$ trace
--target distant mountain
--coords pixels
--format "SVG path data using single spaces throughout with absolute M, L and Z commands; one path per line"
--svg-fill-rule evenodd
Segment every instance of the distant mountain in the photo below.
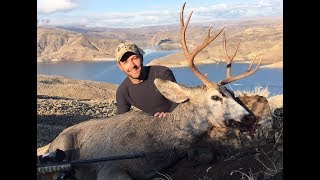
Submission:
M 224 24 L 226 27 L 224 31 L 226 35 L 227 43 L 227 50 L 230 57 L 235 51 L 240 40 L 240 45 L 239 50 L 234 59 L 235 62 L 240 61 L 247 62 L 252 61 L 256 55 L 256 63 L 262 56 L 262 64 L 269 64 L 283 61 L 283 26 L 282 19 L 278 18 L 274 19 L 269 19 L 245 21 L 231 21 Z M 217 38 L 197 55 L 195 59 L 195 64 L 203 64 L 217 62 L 225 62 L 225 55 L 223 47 L 223 34 L 220 34 Z M 207 34 L 208 27 L 200 26 L 187 29 L 186 36 L 186 40 L 190 51 L 191 50 L 200 44 Z M 164 65 L 170 67 L 187 66 L 183 52 L 179 52 L 177 53 L 151 61 L 148 65 Z M 211 31 L 212 35 L 218 32 L 218 27 Z M 176 33 L 176 37 L 179 36 L 175 40 L 179 41 L 180 36 Z
M 105 37 L 101 38 L 95 36 L 82 34 L 70 31 L 59 29 L 37 28 L 37 61 L 78 61 L 85 60 L 89 61 L 92 60 L 105 59 L 109 59 L 113 57 L 114 51 L 114 47 L 119 44 L 119 40 L 112 38 Z
M 79 27 L 37 27 L 37 58 L 38 62 L 47 61 L 82 61 L 105 60 L 114 60 L 114 50 L 119 43 L 124 40 L 134 41 L 142 48 L 181 49 L 180 40 L 179 24 L 174 25 L 158 26 L 135 28 L 109 28 L 99 27 L 95 28 Z M 207 35 L 208 26 L 213 25 L 211 34 L 217 33 L 223 26 L 226 26 L 225 30 L 229 54 L 233 53 L 237 44 L 241 39 L 240 49 L 234 61 L 245 61 L 253 59 L 254 55 L 263 56 L 263 63 L 266 64 L 282 61 L 283 57 L 282 51 L 283 49 L 283 25 L 282 18 L 266 18 L 262 19 L 235 21 L 224 21 L 196 23 L 193 24 L 191 19 L 186 35 L 187 43 L 190 50 L 202 42 L 203 38 Z M 195 63 L 210 63 L 224 60 L 223 41 L 222 34 L 210 44 L 210 45 L 197 55 Z M 153 61 L 149 64 L 158 64 L 172 66 L 186 66 L 182 52 L 178 53 L 159 59 Z

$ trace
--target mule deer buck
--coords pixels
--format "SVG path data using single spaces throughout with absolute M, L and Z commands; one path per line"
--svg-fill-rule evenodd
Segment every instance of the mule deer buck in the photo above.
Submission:
M 48 149 L 48 153 L 58 149 L 69 152 L 65 158 L 69 160 L 84 159 L 91 159 L 114 156 L 124 155 L 136 152 L 145 152 L 145 157 L 137 159 L 133 159 L 95 163 L 75 167 L 76 179 L 147 179 L 157 174 L 157 171 L 161 171 L 174 164 L 185 155 L 187 149 L 213 127 L 226 126 L 226 121 L 247 122 L 253 123 L 256 118 L 252 115 L 233 98 L 233 96 L 223 85 L 252 74 L 258 70 L 258 65 L 254 70 L 250 71 L 252 63 L 248 71 L 238 76 L 231 76 L 230 72 L 232 57 L 227 59 L 227 78 L 218 83 L 210 82 L 207 77 L 200 72 L 194 65 L 194 59 L 196 55 L 216 38 L 223 31 L 224 27 L 214 36 L 210 35 L 210 26 L 208 35 L 202 43 L 191 52 L 188 49 L 185 36 L 187 27 L 192 13 L 191 12 L 185 24 L 183 18 L 184 8 L 186 3 L 184 3 L 180 13 L 180 24 L 181 42 L 183 51 L 191 69 L 194 73 L 205 85 L 194 87 L 188 87 L 169 81 L 159 79 L 155 79 L 154 82 L 159 91 L 167 98 L 176 103 L 181 103 L 167 116 L 160 119 L 141 112 L 129 112 L 103 119 L 94 119 L 74 125 L 62 131 L 50 145 Z

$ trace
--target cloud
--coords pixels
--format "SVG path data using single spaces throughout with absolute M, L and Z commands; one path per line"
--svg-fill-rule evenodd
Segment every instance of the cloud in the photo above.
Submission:
M 42 20 L 37 20 L 37 24 L 49 24 L 50 22 L 50 20 L 48 19 L 40 19 Z
M 208 17 L 215 18 L 223 19 L 238 18 L 248 18 L 257 17 L 268 16 L 281 15 L 283 6 L 281 2 L 277 1 L 259 1 L 259 2 L 248 4 L 250 3 L 228 3 L 213 5 L 205 7 L 203 7 L 195 8 L 194 10 L 197 15 L 199 15 L 199 19 Z
M 158 25 L 179 23 L 180 8 L 172 10 L 167 9 L 161 11 L 157 10 L 151 11 L 137 11 L 133 13 L 131 12 L 118 12 L 92 13 L 81 12 L 81 14 L 74 14 L 66 13 L 62 16 L 57 16 L 43 17 L 51 20 L 50 21 L 50 25 L 65 25 L 63 24 L 84 25 L 90 27 L 137 27 Z M 190 12 L 194 11 L 191 21 L 192 23 L 199 22 L 203 22 L 222 19 L 248 18 L 252 18 L 270 16 L 282 16 L 282 0 L 261 0 L 249 3 L 232 2 L 208 5 L 200 7 L 190 7 L 186 6 L 184 15 L 186 19 Z
M 37 11 L 40 13 L 52 13 L 62 11 L 67 11 L 76 8 L 78 5 L 70 0 L 37 0 Z

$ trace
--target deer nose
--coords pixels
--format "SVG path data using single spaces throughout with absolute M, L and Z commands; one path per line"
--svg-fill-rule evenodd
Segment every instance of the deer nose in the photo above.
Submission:
M 255 123 L 257 119 L 255 115 L 253 114 L 248 114 L 244 116 L 241 120 L 242 123 L 249 125 L 251 125 Z

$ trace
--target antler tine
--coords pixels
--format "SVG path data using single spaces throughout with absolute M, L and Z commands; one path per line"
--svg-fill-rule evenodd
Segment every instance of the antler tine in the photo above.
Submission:
M 225 56 L 227 67 L 227 72 L 226 76 L 227 78 L 231 77 L 231 65 L 233 61 L 234 57 L 235 57 L 240 45 L 240 40 L 237 46 L 237 48 L 235 52 L 232 57 L 229 56 L 227 52 L 226 43 L 225 31 L 223 34 L 224 46 L 223 46 L 224 48 Z
M 255 56 L 253 60 L 246 71 L 239 75 L 235 76 L 231 76 L 231 65 L 234 58 L 239 48 L 240 42 L 239 40 L 239 42 L 236 50 L 233 56 L 231 57 L 228 55 L 226 46 L 226 42 L 225 33 L 224 34 L 224 46 L 225 56 L 227 64 L 227 68 L 226 79 L 223 80 L 218 83 L 218 84 L 223 85 L 227 84 L 233 81 L 235 81 L 242 78 L 249 76 L 253 74 L 257 71 L 261 64 L 262 58 L 263 57 L 261 57 L 259 62 L 255 68 L 251 72 L 251 69 L 256 57 Z
M 225 27 L 222 28 L 215 36 L 211 36 L 210 34 L 211 26 L 209 27 L 207 36 L 199 46 L 198 46 L 190 53 L 186 44 L 186 38 L 185 34 L 193 11 L 190 13 L 186 22 L 185 24 L 184 21 L 184 10 L 186 3 L 187 2 L 185 2 L 182 7 L 180 14 L 180 26 L 181 40 L 182 48 L 183 50 L 189 66 L 196 76 L 205 84 L 207 88 L 211 87 L 211 83 L 212 84 L 207 77 L 202 74 L 195 66 L 194 64 L 194 60 L 195 56 L 209 44 L 223 31 Z
M 187 2 L 185 2 L 182 7 L 182 9 L 180 13 L 180 27 L 181 39 L 182 47 L 185 53 L 185 54 L 190 52 L 189 51 L 187 47 L 185 37 L 185 33 L 191 17 L 193 12 L 192 10 L 191 13 L 190 13 L 186 22 L 186 24 L 184 24 L 184 10 L 186 3 Z

